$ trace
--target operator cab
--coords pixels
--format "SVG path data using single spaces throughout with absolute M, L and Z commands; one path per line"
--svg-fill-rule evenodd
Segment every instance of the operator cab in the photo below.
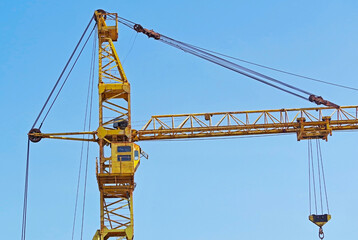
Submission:
M 133 143 L 112 143 L 112 173 L 130 174 L 134 174 L 138 167 L 140 163 L 140 148 L 137 144 Z

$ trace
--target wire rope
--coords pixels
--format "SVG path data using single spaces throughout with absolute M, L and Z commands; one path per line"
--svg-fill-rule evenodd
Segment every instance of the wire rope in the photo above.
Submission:
M 309 166 L 309 198 L 310 214 L 312 214 L 312 200 L 314 200 L 314 204 L 315 214 L 318 214 L 318 208 L 320 211 L 321 215 L 324 215 L 325 209 L 329 215 L 329 208 L 327 190 L 323 164 L 323 160 L 321 148 L 319 139 L 315 139 L 316 148 L 316 160 L 313 152 L 312 142 L 309 138 L 308 150 Z M 318 162 L 314 163 L 315 159 L 316 161 Z M 325 199 L 325 204 L 323 203 Z M 324 204 L 326 206 L 326 210 L 325 208 Z M 314 175 L 317 173 L 317 176 Z M 316 202 L 319 201 L 319 203 Z M 315 167 L 316 164 L 316 169 Z M 313 193 L 313 198 L 312 196 Z
M 311 197 L 312 199 L 311 194 L 311 190 L 312 192 L 311 187 L 311 163 L 310 165 L 311 160 L 311 156 L 310 152 L 311 154 L 310 147 L 310 140 L 308 140 L 308 174 L 309 190 L 309 206 L 310 216 L 312 213 L 312 207 L 311 200 L 312 202 Z
M 138 34 L 139 33 L 136 33 L 133 41 L 129 50 L 124 58 L 122 63 L 124 64 L 132 50 L 136 41 Z
M 83 202 L 82 211 L 81 228 L 81 232 L 80 239 L 82 240 L 83 238 L 84 221 L 85 213 L 86 198 L 87 182 L 88 170 L 89 150 L 89 142 L 87 142 L 86 164 L 85 169 L 84 189 L 83 194 Z M 92 76 L 91 74 L 90 78 L 92 77 L 91 87 L 91 91 L 89 108 L 89 112 L 88 129 L 89 130 L 91 129 L 92 111 L 93 99 L 94 79 L 94 74 L 95 70 L 94 65 L 96 64 L 93 64 L 92 67 Z M 95 61 L 95 54 L 93 54 L 93 61 Z M 93 44 L 96 45 L 96 42 Z
M 353 87 L 341 84 L 334 83 L 315 78 L 287 71 L 257 63 L 239 58 L 235 57 L 215 51 L 210 50 L 205 48 L 199 47 L 195 45 L 186 43 L 186 45 L 190 46 L 194 48 L 224 57 L 228 58 L 242 62 L 259 67 L 278 72 L 296 77 L 321 83 L 337 87 L 358 91 L 358 88 Z M 134 29 L 133 28 L 135 24 L 134 22 L 124 18 L 120 17 L 117 18 L 119 18 L 118 22 L 132 29 Z
M 41 128 L 49 113 L 57 99 L 63 88 L 74 68 L 83 51 L 95 28 L 96 28 L 96 24 L 95 24 L 89 35 L 81 49 L 79 53 L 72 66 L 67 75 L 60 88 L 51 104 L 46 113 L 40 125 L 39 129 Z
M 312 95 L 313 94 L 302 89 L 295 87 L 291 85 L 278 80 L 260 73 L 244 67 L 240 65 L 234 63 L 227 60 L 214 55 L 208 52 L 204 51 L 189 44 L 179 41 L 173 39 L 166 36 L 162 35 L 162 37 L 166 38 L 179 44 L 181 44 L 195 50 L 207 55 L 213 58 L 215 58 L 226 63 L 227 64 L 233 65 L 238 68 L 242 70 L 266 79 L 270 81 L 272 81 L 294 90 L 299 91 L 303 93 L 308 95 Z M 162 39 L 161 37 L 160 41 Z
M 321 205 L 321 214 L 323 214 L 323 204 L 322 191 L 321 174 L 321 170 L 320 161 L 318 145 L 318 139 L 316 139 L 317 162 L 317 168 L 319 184 L 320 203 Z
M 83 155 L 84 145 L 84 141 L 82 141 L 81 146 L 80 161 L 78 173 L 77 182 L 77 186 L 75 202 L 74 213 L 73 221 L 72 234 L 72 240 L 74 239 L 76 221 L 77 211 L 79 192 L 81 175 L 82 169 Z M 90 95 L 91 89 L 91 80 L 92 69 L 94 64 L 95 48 L 95 43 L 96 37 L 97 36 L 93 35 L 94 37 L 92 53 L 92 58 L 91 58 L 89 79 L 87 93 L 85 110 L 83 131 L 85 131 L 86 130 L 87 122 L 88 108 Z M 83 140 L 85 138 L 84 134 L 83 136 Z
M 329 208 L 328 197 L 326 183 L 324 169 L 323 163 L 323 159 L 321 149 L 320 142 L 318 142 L 318 147 L 320 155 L 318 156 L 321 158 L 319 158 L 321 162 L 321 168 L 323 183 L 324 187 L 324 191 L 326 200 L 327 211 L 328 215 L 330 213 Z
M 167 43 L 167 44 L 182 50 L 186 52 L 194 55 L 211 62 L 238 73 L 246 76 L 260 82 L 275 88 L 303 99 L 306 100 L 308 100 L 308 98 L 298 94 L 291 91 L 278 86 L 268 82 L 250 74 L 235 68 L 235 67 L 227 65 L 226 65 L 223 63 L 218 62 L 204 55 L 196 53 L 196 52 L 189 49 L 185 49 L 174 44 L 168 43 L 170 42 L 164 42 Z
M 26 233 L 27 215 L 27 209 L 28 191 L 29 172 L 30 156 L 30 141 L 28 138 L 27 147 L 27 155 L 25 171 L 25 181 L 23 205 L 23 210 L 22 227 L 21 240 L 25 240 L 26 238 Z
M 222 56 L 228 58 L 236 60 L 242 62 L 252 65 L 267 69 L 285 74 L 293 76 L 300 78 L 305 79 L 330 85 L 351 90 L 358 91 L 358 88 L 348 86 L 340 84 L 338 84 L 326 81 L 311 77 L 302 75 L 302 74 L 293 73 L 288 71 L 282 70 L 261 64 L 255 63 L 251 61 L 246 60 L 224 54 L 214 51 L 203 48 L 194 45 L 190 45 L 192 46 L 205 51 Z
M 38 121 L 47 105 L 61 79 L 73 57 L 75 53 L 87 31 L 93 20 L 93 16 L 92 16 L 88 24 L 80 38 L 80 39 L 77 44 L 65 66 L 62 71 L 55 84 L 44 104 L 39 113 L 34 123 L 31 128 L 32 129 L 35 127 Z
M 55 84 L 41 109 L 34 122 L 31 128 L 32 129 L 35 127 L 55 91 L 67 68 L 76 52 L 82 41 L 87 32 L 87 31 L 93 20 L 93 16 L 92 16 L 74 49 L 63 69 Z M 23 210 L 22 227 L 21 240 L 25 240 L 26 239 L 26 235 L 27 213 L 28 191 L 29 180 L 29 176 L 30 154 L 30 139 L 28 139 L 27 150 L 26 169 L 25 176 Z M 50 107 L 51 109 L 52 107 L 54 102 L 53 101 Z M 42 125 L 44 120 L 43 120 L 39 128 L 41 128 Z M 59 93 L 58 93 L 54 100 L 56 100 Z M 47 117 L 48 113 L 48 111 L 45 116 L 45 118 Z M 60 92 L 63 86 L 62 84 Z M 82 52 L 83 48 L 81 51 Z
M 339 108 L 339 105 L 333 103 L 324 99 L 320 96 L 311 93 L 307 91 L 266 75 L 242 66 L 223 58 L 218 56 L 224 56 L 228 59 L 228 56 L 223 54 L 218 54 L 213 51 L 209 51 L 203 48 L 197 47 L 193 45 L 185 43 L 147 29 L 143 28 L 142 26 L 124 18 L 120 18 L 118 22 L 123 24 L 128 27 L 146 35 L 150 38 L 153 38 L 173 47 L 211 62 L 250 78 L 275 88 L 295 96 L 317 104 L 318 105 L 322 104 L 329 107 Z M 293 90 L 302 93 L 309 96 L 305 97 L 292 91 Z M 283 87 L 276 86 L 277 84 L 283 86 Z M 274 82 L 269 84 L 267 81 Z M 285 89 L 286 88 L 293 89 L 291 90 Z
M 317 195 L 316 192 L 316 186 L 315 171 L 313 157 L 314 156 L 313 153 L 312 141 L 310 139 L 309 141 L 310 147 L 311 163 L 312 177 L 313 193 L 314 197 L 314 201 L 315 213 L 318 214 Z

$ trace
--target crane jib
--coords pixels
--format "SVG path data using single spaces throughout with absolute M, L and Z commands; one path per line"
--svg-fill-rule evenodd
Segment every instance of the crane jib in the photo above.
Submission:
M 133 201 L 133 192 L 136 186 L 134 176 L 140 164 L 141 156 L 148 158 L 148 156 L 136 142 L 151 140 L 184 139 L 192 138 L 225 137 L 273 134 L 296 134 L 298 141 L 310 139 L 325 140 L 335 131 L 358 130 L 358 106 L 339 106 L 326 100 L 319 96 L 239 65 L 217 56 L 210 51 L 172 39 L 140 25 L 120 17 L 115 13 L 110 13 L 103 10 L 96 10 L 94 15 L 81 38 L 80 43 L 93 19 L 96 21 L 98 45 L 94 42 L 94 46 L 98 47 L 98 127 L 94 130 L 81 131 L 75 132 L 43 133 L 37 125 L 38 121 L 59 83 L 58 79 L 28 135 L 29 142 L 38 142 L 45 138 L 94 142 L 99 146 L 99 156 L 96 162 L 96 174 L 100 195 L 100 229 L 95 232 L 94 240 L 101 240 L 111 238 L 133 240 L 134 232 Z M 268 85 L 296 96 L 327 107 L 224 112 L 161 115 L 152 116 L 140 130 L 132 129 L 131 100 L 131 88 L 113 43 L 118 40 L 118 22 L 123 24 L 146 36 L 160 41 Z M 330 219 L 330 215 L 316 215 L 310 216 L 310 220 L 320 227 Z M 23 225 L 26 226 L 27 186 L 26 180 L 25 188 Z M 65 67 L 65 71 L 74 54 L 74 52 Z M 29 160 L 29 146 L 28 144 L 27 167 Z M 63 83 L 55 99 L 63 88 Z M 44 117 L 45 119 L 53 103 Z M 79 47 L 79 42 L 74 51 Z M 25 232 L 23 227 L 23 237 Z

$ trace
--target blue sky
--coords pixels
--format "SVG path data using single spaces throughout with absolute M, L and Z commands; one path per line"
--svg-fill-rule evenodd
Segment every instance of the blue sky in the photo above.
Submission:
M 2 189 L 0 223 L 3 239 L 21 238 L 22 203 L 27 139 L 26 135 L 91 16 L 96 9 L 101 8 L 124 17 L 176 39 L 247 60 L 293 72 L 357 88 L 358 24 L 358 3 L 354 1 L 206 1 L 15 1 L 0 2 L 4 20 L 1 26 L 1 42 L 0 69 L 2 75 L 0 100 L 3 116 L 2 120 L 3 132 L 1 157 L 3 170 L 0 178 Z M 295 134 L 269 137 L 182 141 L 140 142 L 142 149 L 150 155 L 149 160 L 143 160 L 136 176 L 137 187 L 134 194 L 135 232 L 136 239 L 272 239 L 316 239 L 318 229 L 308 221 L 307 142 L 297 142 Z M 137 36 L 127 28 L 120 26 L 116 47 L 132 88 L 132 115 L 134 128 L 141 128 L 151 115 L 166 114 L 306 107 L 312 107 L 311 103 L 273 89 L 142 36 Z M 27 239 L 70 239 L 81 143 L 44 140 L 31 146 L 31 157 Z M 358 191 L 357 132 L 334 133 L 322 146 L 332 221 L 325 226 L 326 240 L 356 237 Z M 82 129 L 91 48 L 87 49 L 42 129 L 49 132 L 76 131 Z M 253 68 L 307 90 L 312 91 L 342 105 L 358 105 L 356 92 L 333 87 Z M 91 147 L 84 239 L 91 239 L 99 224 L 99 197 L 95 175 L 95 161 L 98 149 L 94 143 Z M 96 113 L 92 125 L 97 126 Z

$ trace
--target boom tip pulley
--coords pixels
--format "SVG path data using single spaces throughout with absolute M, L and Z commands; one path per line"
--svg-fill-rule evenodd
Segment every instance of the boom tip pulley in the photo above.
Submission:
M 39 142 L 42 138 L 42 136 L 40 136 L 41 132 L 40 129 L 36 128 L 34 128 L 30 130 L 28 134 L 28 137 L 30 141 L 35 143 Z

